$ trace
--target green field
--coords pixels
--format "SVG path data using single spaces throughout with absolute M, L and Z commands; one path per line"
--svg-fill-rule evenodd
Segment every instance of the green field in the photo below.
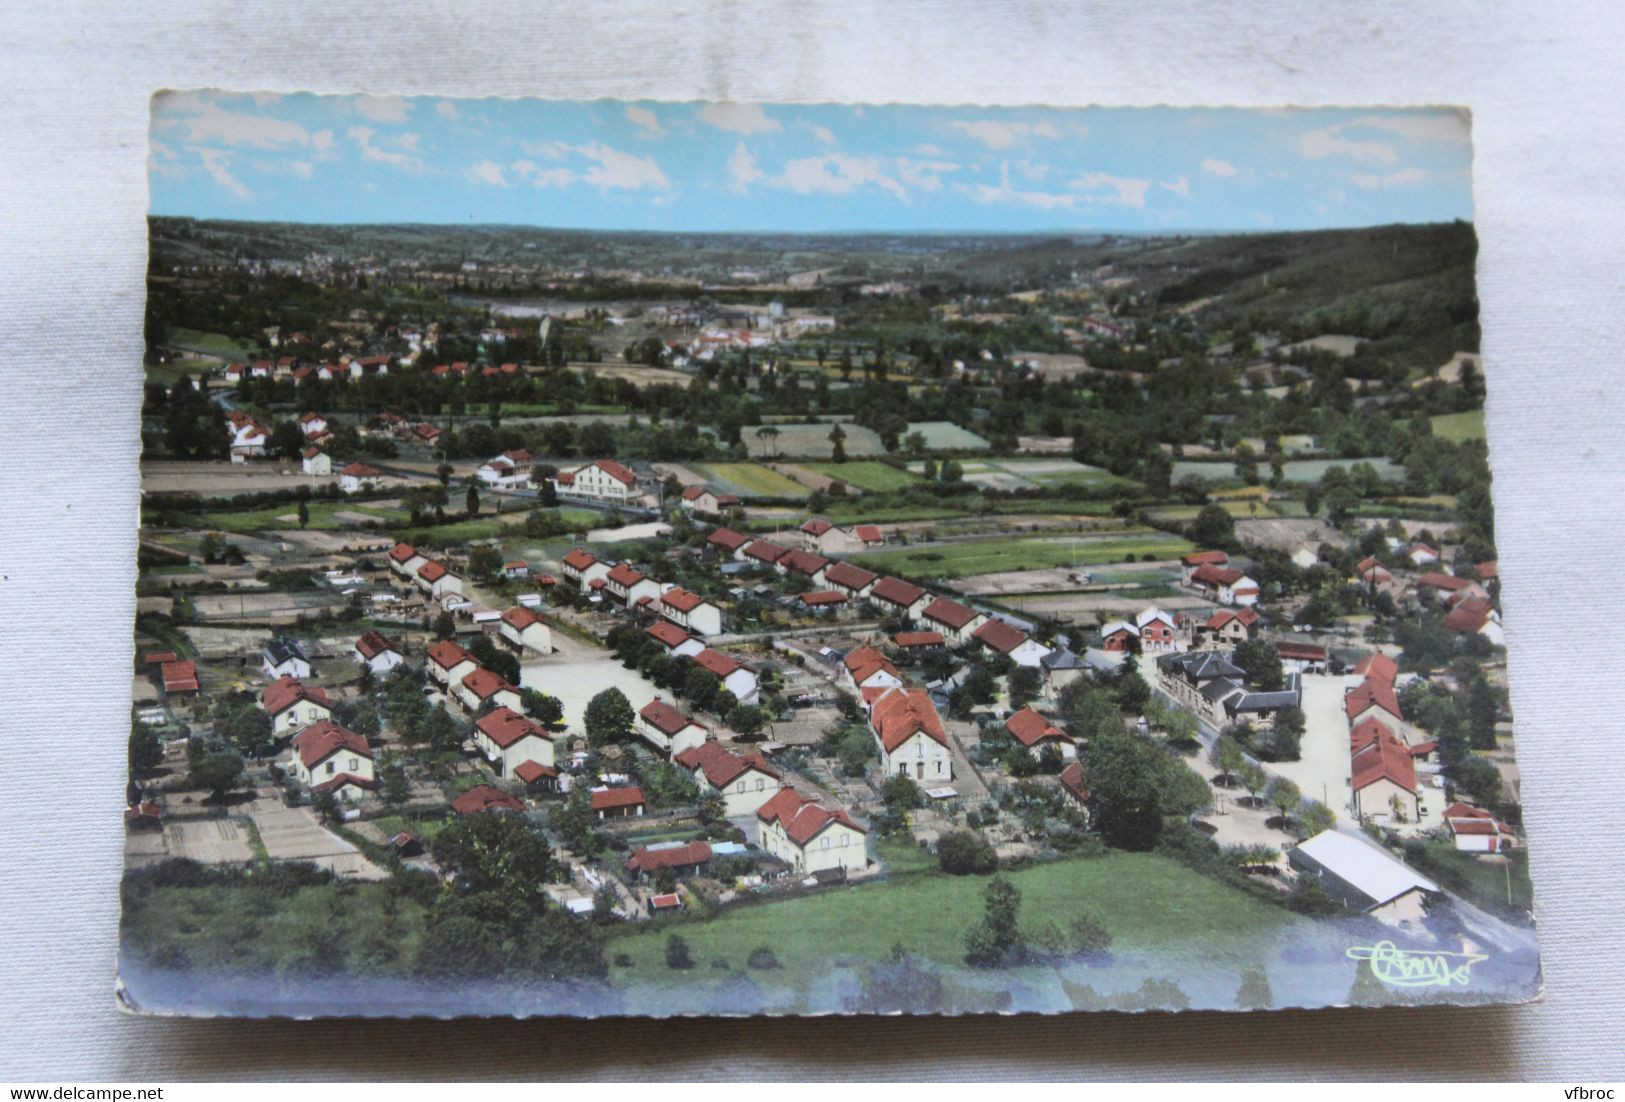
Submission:
M 234 339 L 227 335 L 181 328 L 173 328 L 168 331 L 168 341 L 178 346 L 230 360 L 242 360 L 254 358 L 259 354 L 256 346 L 251 343 Z
M 840 481 L 850 487 L 869 492 L 882 493 L 905 489 L 919 482 L 919 477 L 908 471 L 895 468 L 880 462 L 860 462 L 838 463 L 809 463 L 803 465 L 819 473 Z
M 417 529 L 391 529 L 391 536 L 404 542 L 432 547 L 442 547 L 473 540 L 488 539 L 505 534 L 509 530 L 501 521 L 494 518 L 483 518 Z
M 773 950 L 782 966 L 773 979 L 802 987 L 827 971 L 833 959 L 886 959 L 895 944 L 932 961 L 955 965 L 963 960 L 965 931 L 982 916 L 987 877 L 956 877 L 929 870 L 928 863 L 913 857 L 891 881 L 836 889 L 808 897 L 735 908 L 716 917 L 675 926 L 701 966 L 720 958 L 739 971 L 753 948 L 765 945 Z M 1066 926 L 1085 908 L 1095 912 L 1111 934 L 1113 952 L 1191 951 L 1194 937 L 1207 960 L 1253 961 L 1268 954 L 1286 929 L 1305 921 L 1156 854 L 1115 852 L 1099 858 L 1055 861 L 1009 874 L 1021 893 L 1020 925 L 1030 929 L 1052 921 Z M 694 973 L 669 970 L 664 963 L 665 941 L 674 928 L 663 926 L 615 936 L 609 944 L 610 956 L 625 953 L 632 965 L 612 968 L 616 982 L 692 984 Z
M 1472 439 L 1484 439 L 1486 435 L 1485 428 L 1484 410 L 1480 409 L 1430 417 L 1433 434 L 1454 443 Z
M 909 423 L 904 436 L 918 433 L 925 437 L 927 450 L 960 450 L 965 451 L 986 449 L 990 446 L 987 440 L 975 433 L 950 422 L 937 421 Z
M 1171 558 L 1194 550 L 1192 543 L 1163 533 L 1137 536 L 1081 539 L 1049 537 L 1018 539 L 1002 537 L 915 548 L 899 548 L 861 554 L 855 557 L 868 569 L 883 572 L 898 572 L 923 577 L 956 578 L 990 573 L 1121 562 L 1151 554 L 1157 559 Z
M 253 510 L 205 513 L 201 519 L 206 527 L 239 534 L 262 530 L 298 529 L 297 504 L 292 503 Z M 386 524 L 406 520 L 407 514 L 404 510 L 379 508 L 363 502 L 329 501 L 313 501 L 308 503 L 309 520 L 305 527 L 317 530 L 329 530 L 358 527 L 358 522 L 334 516 L 338 512 L 350 512 L 366 515 Z
M 1284 479 L 1289 482 L 1317 482 L 1331 466 L 1341 466 L 1346 471 L 1360 463 L 1370 464 L 1382 479 L 1388 481 L 1402 481 L 1406 476 L 1405 469 L 1384 456 L 1329 460 L 1287 460 L 1284 465 Z M 1233 463 L 1224 461 L 1179 461 L 1174 463 L 1171 478 L 1175 484 L 1186 478 L 1198 477 L 1211 482 L 1238 482 Z M 1259 462 L 1260 475 L 1268 477 L 1269 465 L 1261 458 Z
M 172 385 L 183 375 L 194 378 L 201 372 L 221 366 L 217 361 L 195 358 L 178 358 L 163 364 L 148 364 L 144 366 L 145 377 L 150 381 L 156 381 Z
M 709 463 L 691 465 L 693 470 L 718 490 L 734 493 L 744 497 L 805 498 L 809 492 L 807 487 L 763 465 L 754 463 Z

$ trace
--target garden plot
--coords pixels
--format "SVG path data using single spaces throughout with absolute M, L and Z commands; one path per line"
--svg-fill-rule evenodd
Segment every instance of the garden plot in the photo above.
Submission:
M 920 433 L 925 439 L 925 445 L 928 450 L 977 450 L 989 448 L 989 444 L 986 439 L 969 430 L 950 422 L 936 421 L 908 424 L 905 436 Z
M 690 464 L 691 468 L 716 490 L 744 497 L 804 498 L 809 493 L 807 488 L 770 467 L 755 463 L 710 463 L 706 464 Z
M 1407 475 L 1404 468 L 1385 457 L 1363 457 L 1347 459 L 1323 460 L 1288 460 L 1284 465 L 1284 477 L 1287 482 L 1317 482 L 1330 467 L 1339 466 L 1347 470 L 1360 463 L 1370 464 L 1382 480 L 1389 481 L 1403 481 Z M 1175 484 L 1186 478 L 1196 477 L 1213 482 L 1236 481 L 1235 467 L 1232 462 L 1219 462 L 1180 461 L 1174 463 L 1171 478 Z M 1261 474 L 1268 474 L 1268 464 L 1260 457 L 1259 465 Z
M 826 459 L 832 455 L 834 444 L 829 437 L 834 424 L 821 422 L 812 424 L 775 424 L 745 427 L 741 431 L 741 438 L 752 458 L 776 458 L 781 457 Z M 850 422 L 839 422 L 844 434 L 843 448 L 848 456 L 859 457 L 886 454 L 878 435 L 869 429 Z

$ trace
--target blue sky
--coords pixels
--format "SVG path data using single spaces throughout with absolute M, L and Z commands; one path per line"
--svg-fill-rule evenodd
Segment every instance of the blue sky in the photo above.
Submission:
M 311 222 L 511 223 L 552 227 L 697 231 L 1139 231 L 1301 229 L 1472 218 L 1470 125 L 1465 113 L 1444 109 L 1085 109 L 626 102 L 173 92 L 154 98 L 149 163 L 153 214 Z

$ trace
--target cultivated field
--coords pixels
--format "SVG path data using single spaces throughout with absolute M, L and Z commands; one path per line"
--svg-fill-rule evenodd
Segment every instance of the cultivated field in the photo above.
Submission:
M 827 458 L 833 453 L 833 442 L 829 439 L 832 423 L 810 424 L 774 424 L 742 428 L 741 437 L 752 458 L 798 457 Z M 885 450 L 878 435 L 869 429 L 849 422 L 840 422 L 845 436 L 843 445 L 847 456 L 860 457 L 882 455 Z
M 300 474 L 297 468 L 285 469 L 270 463 L 232 464 L 228 462 L 196 462 L 161 460 L 144 460 L 140 466 L 142 492 L 148 493 L 188 493 L 204 496 L 230 497 L 244 494 L 291 490 L 304 483 L 316 488 L 338 482 L 336 476 L 318 478 Z
M 1484 410 L 1480 409 L 1450 414 L 1437 415 L 1430 418 L 1433 434 L 1442 438 L 1457 443 L 1465 440 L 1485 438 Z
M 661 384 L 687 387 L 692 377 L 678 370 L 633 364 L 593 363 L 570 363 L 569 368 L 585 374 L 590 373 L 602 378 L 624 380 L 640 387 Z
M 910 422 L 904 435 L 919 433 L 924 436 L 927 450 L 977 450 L 989 448 L 988 442 L 976 433 L 950 422 Z
M 880 462 L 847 462 L 843 463 L 814 463 L 803 465 L 828 480 L 839 481 L 849 487 L 871 492 L 884 493 L 904 489 L 919 482 L 919 478 L 911 472 L 895 468 Z
M 689 467 L 715 489 L 745 497 L 803 498 L 809 493 L 808 488 L 766 466 L 755 463 L 690 463 Z
M 1314 482 L 1319 480 L 1330 467 L 1340 466 L 1347 470 L 1359 463 L 1366 463 L 1372 466 L 1384 481 L 1402 481 L 1406 474 L 1403 468 L 1385 457 L 1364 457 L 1359 458 L 1328 460 L 1288 460 L 1284 465 L 1284 478 L 1290 482 Z M 1186 478 L 1195 477 L 1214 482 L 1236 480 L 1234 463 L 1228 462 L 1179 461 L 1173 464 L 1172 479 L 1175 484 Z M 1268 474 L 1268 467 L 1261 457 L 1259 466 L 1261 474 Z
M 1137 560 L 1156 561 L 1180 556 L 1194 549 L 1188 541 L 1159 533 L 1120 537 L 1079 539 L 1050 537 L 1022 539 L 998 538 L 868 552 L 855 557 L 868 569 L 883 572 L 898 572 L 921 577 L 959 578 L 974 575 L 1078 565 L 1089 565 Z

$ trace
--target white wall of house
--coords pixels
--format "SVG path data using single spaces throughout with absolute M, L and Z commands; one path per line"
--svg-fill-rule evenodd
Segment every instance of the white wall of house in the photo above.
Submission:
M 354 649 L 353 656 L 358 663 L 368 665 L 375 675 L 387 674 L 404 662 L 404 657 L 396 651 L 386 649 L 375 655 L 370 659 L 365 658 L 358 649 Z
M 498 770 L 499 776 L 512 777 L 516 769 L 526 761 L 535 761 L 550 768 L 556 767 L 554 743 L 550 740 L 536 734 L 527 734 L 505 748 L 499 747 L 488 735 L 476 728 L 474 732 L 474 741 L 483 756 Z
M 273 664 L 267 655 L 262 660 L 262 667 L 267 677 L 273 681 L 285 676 L 291 676 L 300 680 L 310 679 L 311 671 L 308 661 L 293 656 L 280 664 Z
M 501 637 L 512 645 L 541 654 L 552 653 L 551 630 L 545 622 L 537 621 L 520 630 L 503 621 L 499 630 Z
M 1032 639 L 1027 639 L 1013 650 L 1008 656 L 1017 665 L 1033 668 L 1040 667 L 1042 659 L 1050 653 L 1049 649 L 1042 644 Z
M 703 796 L 716 793 L 721 797 L 727 818 L 751 816 L 780 790 L 782 783 L 778 780 L 753 768 L 747 770 L 720 790 L 711 785 L 702 768 L 693 773 Z
M 906 775 L 917 781 L 944 782 L 952 780 L 952 757 L 947 747 L 921 732 L 916 732 L 894 750 L 887 752 L 877 733 L 876 740 L 880 753 L 883 773 L 887 776 Z
M 448 671 L 433 661 L 428 662 L 428 668 L 432 677 L 443 686 L 458 685 L 464 677 L 473 672 L 479 666 L 471 659 L 463 659 Z
M 372 758 L 347 747 L 342 747 L 308 769 L 296 749 L 293 753 L 291 763 L 292 771 L 300 782 L 308 786 L 319 785 L 344 772 L 371 781 L 374 777 Z
M 762 848 L 791 864 L 797 873 L 807 875 L 828 869 L 865 867 L 868 859 L 865 834 L 838 822 L 832 822 L 809 841 L 805 847 L 799 846 L 788 837 L 781 824 L 776 821 L 761 829 Z
M 284 709 L 272 718 L 273 734 L 278 737 L 295 734 L 307 727 L 331 718 L 330 709 L 312 700 L 301 700 Z

